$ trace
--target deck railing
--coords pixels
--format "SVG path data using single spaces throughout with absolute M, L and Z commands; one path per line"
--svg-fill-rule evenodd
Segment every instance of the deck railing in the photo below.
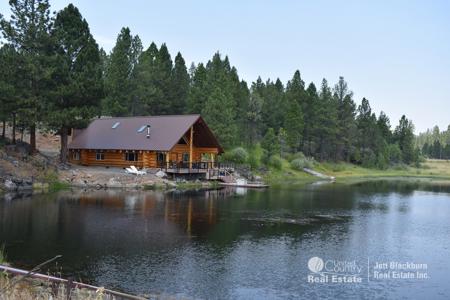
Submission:
M 233 169 L 234 165 L 229 163 L 207 162 L 202 162 L 196 161 L 192 162 L 192 167 L 189 162 L 174 162 L 176 161 L 163 162 L 161 161 L 157 163 L 157 167 L 159 168 L 167 171 L 168 169 L 173 170 L 185 170 L 187 169 L 195 171 L 204 170 L 219 169 Z

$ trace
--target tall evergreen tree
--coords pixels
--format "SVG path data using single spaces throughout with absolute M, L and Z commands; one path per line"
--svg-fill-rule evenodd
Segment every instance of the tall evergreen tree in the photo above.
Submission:
M 163 97 L 163 92 L 158 88 L 156 74 L 157 58 L 159 50 L 155 43 L 152 43 L 146 50 L 142 52 L 139 58 L 139 61 L 134 71 L 134 76 L 133 76 L 135 88 L 133 93 L 133 97 L 137 104 L 136 111 L 143 115 L 150 115 L 155 113 L 158 103 Z
M 249 145 L 253 145 L 259 140 L 261 132 L 260 130 L 261 116 L 261 111 L 263 103 L 263 99 L 257 91 L 255 85 L 253 85 L 251 91 L 248 107 L 246 114 L 247 120 L 247 130 L 245 131 L 247 134 L 247 142 Z
M 262 118 L 262 122 L 261 126 L 263 132 L 268 128 L 273 128 L 276 132 L 284 125 L 283 122 L 286 110 L 286 107 L 284 93 L 284 87 L 280 79 L 277 79 L 274 84 L 272 81 L 268 80 L 265 84 L 261 82 L 261 87 L 256 89 L 263 99 L 262 112 L 261 110 Z
M 267 152 L 267 156 L 269 157 L 273 155 L 280 155 L 280 142 L 273 128 L 269 128 L 266 133 L 261 143 L 262 148 L 266 150 Z
M 392 135 L 390 121 L 388 116 L 382 111 L 381 111 L 377 121 L 377 125 L 380 133 L 383 139 L 388 143 L 390 143 L 392 139 Z
M 202 111 L 202 115 L 204 116 L 205 120 L 218 138 L 222 145 L 227 148 L 235 144 L 235 140 L 237 133 L 237 127 L 235 121 L 235 113 L 231 102 L 231 98 L 226 96 L 220 88 L 216 87 L 209 96 Z
M 298 70 L 294 73 L 293 79 L 288 82 L 286 89 L 286 94 L 287 110 L 286 114 L 284 127 L 286 131 L 287 135 L 287 141 L 292 150 L 296 151 L 300 150 L 304 125 L 304 121 L 302 109 L 301 105 L 305 98 L 304 82 L 301 78 L 300 73 Z
M 364 165 L 368 167 L 374 167 L 376 163 L 378 155 L 379 154 L 383 155 L 383 157 L 380 157 L 380 161 L 384 159 L 384 154 L 380 152 L 384 149 L 384 141 L 378 128 L 376 115 L 372 111 L 369 102 L 366 98 L 363 98 L 361 104 L 358 108 L 358 114 L 356 118 L 356 123 L 358 131 L 357 142 L 357 149 L 354 151 L 359 151 L 359 155 L 360 162 Z
M 315 135 L 315 129 L 319 126 L 318 121 L 319 100 L 318 99 L 317 89 L 313 83 L 310 83 L 306 91 L 306 95 L 305 100 L 302 107 L 305 123 L 304 121 L 303 138 L 303 152 L 307 155 L 314 155 L 315 153 L 317 143 L 317 139 Z
M 186 112 L 187 108 L 187 101 L 189 90 L 189 81 L 190 81 L 185 62 L 181 54 L 179 51 L 175 58 L 175 62 L 172 74 L 172 89 L 171 93 L 172 103 L 171 113 L 176 114 L 180 114 Z
M 334 158 L 335 149 L 336 147 L 337 125 L 338 121 L 337 116 L 337 104 L 326 79 L 323 79 L 321 85 L 319 96 L 319 100 L 317 116 L 317 124 L 315 128 L 315 135 L 318 141 L 319 155 L 320 160 Z
M 70 4 L 58 13 L 55 20 L 52 34 L 58 46 L 57 51 L 58 65 L 56 75 L 54 79 L 56 87 L 55 92 L 50 99 L 46 108 L 46 122 L 53 128 L 59 130 L 61 137 L 61 148 L 60 157 L 62 163 L 66 162 L 68 149 L 67 147 L 69 128 L 85 126 L 92 117 L 98 113 L 98 110 L 103 93 L 102 70 L 102 63 L 98 46 L 90 32 L 87 21 L 82 17 L 78 9 L 74 5 Z
M 349 161 L 353 151 L 353 142 L 356 137 L 355 114 L 356 105 L 353 100 L 353 93 L 348 88 L 348 86 L 343 77 L 340 77 L 338 82 L 335 86 L 334 91 L 334 97 L 336 100 L 338 107 L 338 123 L 336 150 L 335 155 L 336 159 Z
M 30 140 L 31 152 L 36 152 L 36 124 L 40 122 L 46 100 L 52 90 L 51 81 L 52 71 L 54 64 L 53 58 L 54 50 L 54 43 L 51 38 L 50 33 L 52 22 L 52 18 L 50 15 L 50 6 L 48 0 L 10 0 L 11 16 L 9 22 L 1 16 L 0 23 L 4 38 L 16 49 L 21 58 L 18 62 L 17 68 L 20 69 L 21 78 L 19 80 L 23 87 L 22 89 L 16 89 L 17 95 L 21 100 L 19 105 L 18 113 L 30 131 Z
M 156 88 L 158 92 L 155 97 L 152 104 L 154 107 L 153 113 L 158 115 L 165 114 L 172 114 L 174 109 L 173 105 L 176 100 L 171 97 L 172 87 L 172 75 L 173 63 L 169 52 L 166 44 L 162 44 L 157 54 L 156 59 L 154 83 Z
M 193 71 L 191 78 L 191 85 L 189 91 L 187 109 L 188 113 L 200 113 L 202 110 L 206 102 L 208 97 L 207 88 L 208 84 L 207 79 L 207 73 L 206 69 L 201 62 Z
M 117 38 L 116 44 L 110 54 L 105 76 L 105 87 L 106 97 L 103 107 L 104 113 L 114 116 L 123 116 L 128 115 L 132 112 L 135 102 L 133 90 L 133 79 L 134 69 L 137 64 L 142 48 L 140 40 L 138 36 L 133 37 L 130 32 L 129 28 L 122 28 Z
M 413 162 L 414 158 L 414 126 L 411 121 L 407 119 L 405 115 L 403 115 L 400 120 L 398 125 L 395 130 L 394 135 L 394 141 L 398 144 L 400 149 L 402 153 L 403 160 L 405 163 L 409 163 Z
M 20 59 L 20 58 L 13 46 L 7 44 L 0 47 L 0 116 L 2 123 L 2 130 L 1 137 L 5 139 L 6 121 L 12 120 L 18 108 L 18 104 L 19 100 L 17 94 L 18 82 L 20 82 L 18 73 L 19 69 L 16 67 Z M 13 130 L 12 142 L 15 143 L 15 122 L 13 122 Z

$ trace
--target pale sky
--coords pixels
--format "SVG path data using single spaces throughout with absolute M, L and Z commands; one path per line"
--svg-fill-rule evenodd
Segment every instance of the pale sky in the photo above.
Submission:
M 383 109 L 388 115 L 394 128 L 402 114 L 413 120 L 417 133 L 436 125 L 445 130 L 450 122 L 450 1 L 255 1 L 160 1 L 138 0 L 119 1 L 97 0 L 50 0 L 53 10 L 59 10 L 71 2 L 80 9 L 99 45 L 108 51 L 113 47 L 118 33 L 123 26 L 127 26 L 142 39 L 145 49 L 153 40 L 159 45 L 165 41 L 173 58 L 179 50 L 189 66 L 191 62 L 206 62 L 217 51 L 229 56 L 232 65 L 236 66 L 240 76 L 250 84 L 260 75 L 263 79 L 279 77 L 284 83 L 291 78 L 296 69 L 300 70 L 303 80 L 307 83 L 312 81 L 318 86 L 324 76 L 333 86 L 340 76 L 344 76 L 355 96 L 355 101 L 359 104 L 363 96 L 368 98 L 372 107 L 378 113 Z M 9 7 L 7 0 L 0 2 L 0 12 L 8 17 Z

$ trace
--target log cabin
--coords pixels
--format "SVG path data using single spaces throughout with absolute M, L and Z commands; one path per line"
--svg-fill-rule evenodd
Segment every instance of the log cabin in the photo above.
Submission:
M 69 145 L 69 161 L 74 164 L 89 166 L 128 167 L 133 165 L 139 168 L 162 169 L 169 173 L 199 173 L 205 170 L 216 168 L 217 156 L 224 152 L 222 148 L 214 135 L 200 115 L 173 115 L 167 116 L 120 117 L 114 118 L 101 118 L 93 120 L 86 129 L 75 129 L 72 133 L 72 140 Z

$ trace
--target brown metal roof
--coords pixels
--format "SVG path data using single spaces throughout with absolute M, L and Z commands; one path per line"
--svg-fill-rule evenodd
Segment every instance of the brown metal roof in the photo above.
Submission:
M 169 151 L 183 136 L 194 124 L 194 145 L 204 147 L 215 147 L 219 148 L 219 152 L 223 152 L 222 148 L 200 115 L 169 115 L 167 116 L 120 117 L 114 118 L 106 118 L 93 120 L 87 128 L 74 132 L 74 136 L 72 141 L 69 145 L 69 149 L 99 149 L 108 150 L 112 149 L 119 150 L 138 150 Z M 150 138 L 146 138 L 147 132 L 146 128 L 141 132 L 137 132 L 140 128 L 147 125 L 151 125 Z M 116 128 L 112 128 L 115 123 L 120 123 Z

